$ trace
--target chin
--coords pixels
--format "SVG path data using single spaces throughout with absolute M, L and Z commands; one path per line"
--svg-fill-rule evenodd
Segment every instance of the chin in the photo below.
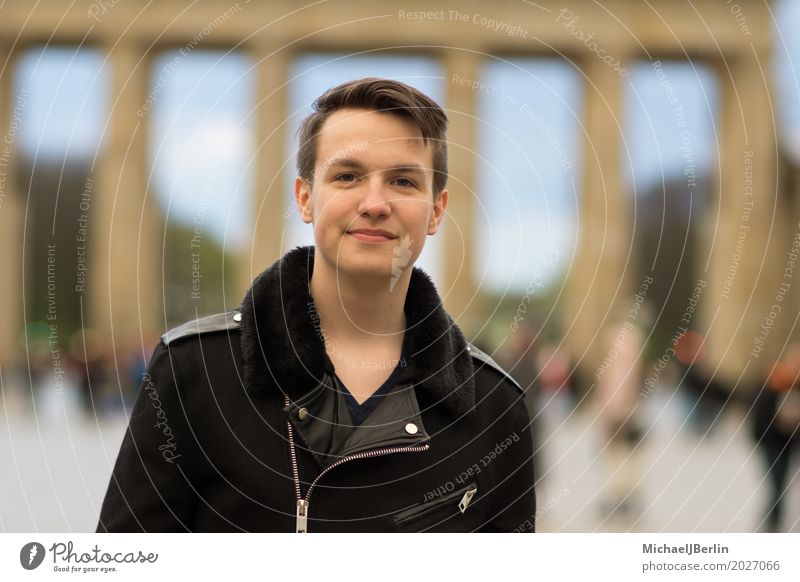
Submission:
M 337 266 L 338 270 L 344 273 L 368 277 L 389 277 L 391 274 L 391 254 L 387 254 L 373 251 L 355 251 L 344 256 L 344 254 L 340 254 Z

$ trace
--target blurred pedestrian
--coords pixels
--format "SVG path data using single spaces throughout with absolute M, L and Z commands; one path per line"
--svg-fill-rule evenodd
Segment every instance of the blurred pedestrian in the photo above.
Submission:
M 637 451 L 641 433 L 637 412 L 643 378 L 642 363 L 645 337 L 639 326 L 624 321 L 607 327 L 602 337 L 607 350 L 602 366 L 598 369 L 594 399 L 596 417 L 602 430 L 604 447 L 601 454 L 608 466 L 609 475 L 603 494 L 603 509 L 607 515 L 629 520 L 635 517 L 638 510 L 636 490 L 640 477 Z
M 753 409 L 753 433 L 765 464 L 770 494 L 768 505 L 759 529 L 770 532 L 780 532 L 784 512 L 788 473 L 793 453 L 797 450 L 800 439 L 800 342 L 793 342 L 787 351 L 784 359 L 773 364 L 765 372 L 766 379 L 764 387 L 758 392 Z

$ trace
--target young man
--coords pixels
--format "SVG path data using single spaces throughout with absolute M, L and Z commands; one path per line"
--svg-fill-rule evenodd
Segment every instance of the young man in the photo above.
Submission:
M 535 505 L 529 418 L 519 386 L 489 357 L 470 345 L 445 311 L 431 279 L 414 265 L 427 236 L 436 234 L 447 206 L 446 115 L 435 102 L 415 89 L 395 81 L 371 78 L 346 83 L 323 94 L 301 126 L 295 197 L 302 220 L 313 225 L 315 245 L 292 250 L 256 278 L 238 310 L 196 320 L 165 333 L 155 351 L 137 399 L 101 512 L 98 531 L 266 531 L 289 532 L 378 531 L 533 531 Z

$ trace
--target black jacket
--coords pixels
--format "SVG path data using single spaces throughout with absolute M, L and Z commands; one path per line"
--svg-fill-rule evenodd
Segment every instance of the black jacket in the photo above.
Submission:
M 196 320 L 165 333 L 156 347 L 137 397 L 101 511 L 97 531 L 249 531 L 253 532 L 412 531 L 533 531 L 535 507 L 530 421 L 519 385 L 486 355 L 469 344 L 444 310 L 434 286 L 424 271 L 414 268 L 405 305 L 409 357 L 395 388 L 357 429 L 339 426 L 333 366 L 325 351 L 308 287 L 314 260 L 313 246 L 294 249 L 255 279 L 239 310 Z

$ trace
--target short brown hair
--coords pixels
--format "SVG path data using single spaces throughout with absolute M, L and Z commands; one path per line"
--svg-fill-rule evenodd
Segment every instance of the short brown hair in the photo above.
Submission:
M 299 144 L 297 159 L 298 174 L 308 182 L 312 183 L 316 158 L 316 143 L 325 120 L 335 111 L 346 108 L 366 109 L 398 115 L 415 123 L 420 130 L 425 144 L 432 143 L 433 151 L 433 191 L 435 196 L 445 188 L 447 181 L 447 145 L 446 140 L 447 116 L 440 106 L 432 99 L 417 89 L 396 80 L 369 77 L 347 82 L 330 89 L 314 101 L 312 107 L 314 111 L 302 121 L 298 130 Z

